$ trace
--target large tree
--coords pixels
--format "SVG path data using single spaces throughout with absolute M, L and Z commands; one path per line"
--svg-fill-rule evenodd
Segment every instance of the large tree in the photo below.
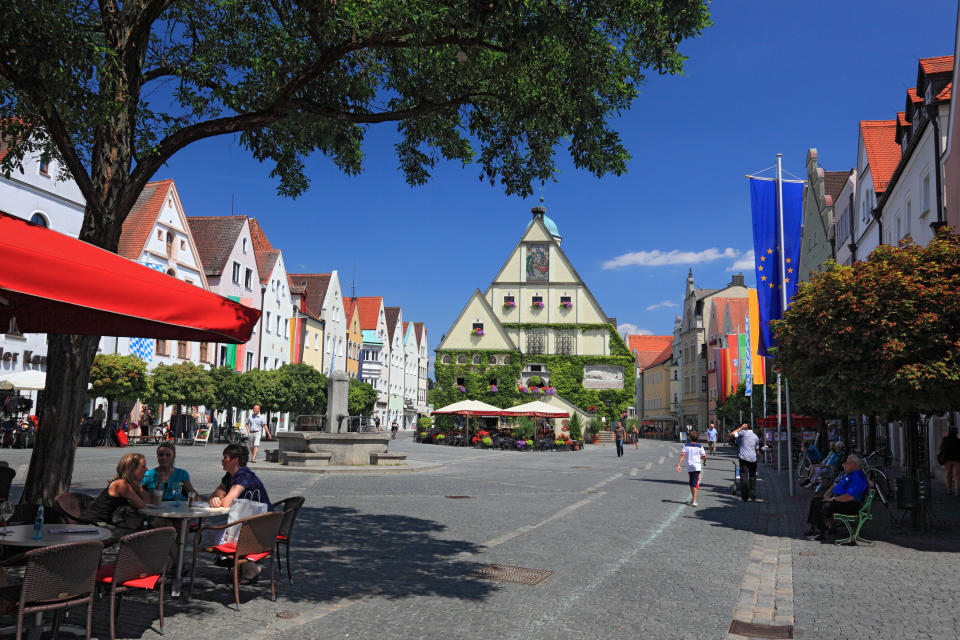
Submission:
M 147 374 L 145 362 L 135 356 L 130 355 L 104 354 L 97 354 L 91 367 L 89 380 L 90 388 L 89 394 L 94 397 L 102 397 L 108 400 L 107 417 L 113 416 L 113 404 L 118 401 L 124 405 L 120 410 L 121 414 L 130 409 L 127 403 L 131 404 L 147 389 Z
M 884 245 L 873 251 L 867 260 L 848 266 L 833 265 L 801 286 L 781 320 L 772 325 L 778 342 L 777 363 L 790 380 L 792 393 L 806 406 L 833 415 L 880 414 L 906 423 L 907 475 L 917 480 L 927 471 L 919 464 L 923 459 L 925 429 L 920 417 L 941 414 L 960 406 L 960 238 L 945 228 L 926 247 L 907 243 L 899 247 Z
M 709 22 L 705 0 L 465 0 L 396 2 L 389 0 L 7 0 L 0 23 L 0 137 L 9 148 L 0 169 L 15 170 L 27 153 L 45 153 L 58 158 L 87 201 L 80 238 L 115 252 L 124 220 L 145 184 L 171 156 L 188 145 L 213 136 L 235 134 L 256 159 L 272 162 L 280 193 L 296 196 L 308 188 L 303 159 L 317 150 L 348 174 L 361 171 L 363 134 L 371 124 L 396 123 L 400 136 L 395 148 L 400 168 L 411 184 L 425 183 L 438 160 L 478 161 L 480 179 L 501 184 L 508 194 L 529 194 L 533 183 L 553 177 L 555 149 L 564 143 L 576 166 L 598 175 L 624 172 L 629 155 L 607 121 L 631 106 L 646 72 L 677 73 L 682 69 L 681 40 L 697 35 Z M 23 496 L 26 502 L 48 501 L 68 486 L 75 455 L 70 430 L 78 429 L 89 368 L 97 348 L 97 337 L 49 336 L 47 401 Z

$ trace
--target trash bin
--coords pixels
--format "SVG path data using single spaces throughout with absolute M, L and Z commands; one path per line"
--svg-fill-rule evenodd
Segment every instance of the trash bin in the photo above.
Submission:
M 918 500 L 917 483 L 915 479 L 904 477 L 896 479 L 897 505 L 898 509 L 905 510 L 912 510 L 917 508 Z

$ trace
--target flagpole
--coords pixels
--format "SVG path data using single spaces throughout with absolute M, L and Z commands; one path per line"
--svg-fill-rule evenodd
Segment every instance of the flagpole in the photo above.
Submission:
M 780 246 L 780 262 L 781 298 L 782 303 L 781 310 L 781 316 L 786 311 L 787 305 L 786 275 L 785 264 L 785 249 L 783 219 L 782 161 L 782 153 L 777 153 L 777 167 L 778 219 Z M 788 380 L 784 376 L 785 390 L 785 399 L 787 418 L 787 446 L 789 494 L 792 498 L 795 494 L 795 486 L 793 480 L 792 447 L 792 430 Z

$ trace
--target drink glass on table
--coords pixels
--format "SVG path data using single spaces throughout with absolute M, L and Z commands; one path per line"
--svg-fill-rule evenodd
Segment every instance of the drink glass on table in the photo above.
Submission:
M 183 482 L 179 482 L 174 485 L 175 492 L 174 507 L 178 509 L 181 505 L 181 501 L 183 486 Z

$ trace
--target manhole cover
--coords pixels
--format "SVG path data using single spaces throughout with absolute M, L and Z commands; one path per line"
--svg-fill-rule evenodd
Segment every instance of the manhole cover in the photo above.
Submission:
M 537 585 L 545 580 L 554 573 L 553 571 L 495 564 L 492 564 L 475 569 L 471 574 L 472 576 L 502 581 L 513 582 L 530 585 Z
M 468 499 L 471 497 L 467 495 L 448 495 L 450 496 L 445 496 L 445 498 L 450 499 Z
M 276 613 L 277 618 L 287 619 L 291 619 L 297 617 L 299 613 L 291 611 L 281 611 Z
M 772 639 L 793 639 L 793 625 L 778 625 L 756 624 L 735 620 L 730 623 L 729 633 L 735 634 L 748 637 Z

